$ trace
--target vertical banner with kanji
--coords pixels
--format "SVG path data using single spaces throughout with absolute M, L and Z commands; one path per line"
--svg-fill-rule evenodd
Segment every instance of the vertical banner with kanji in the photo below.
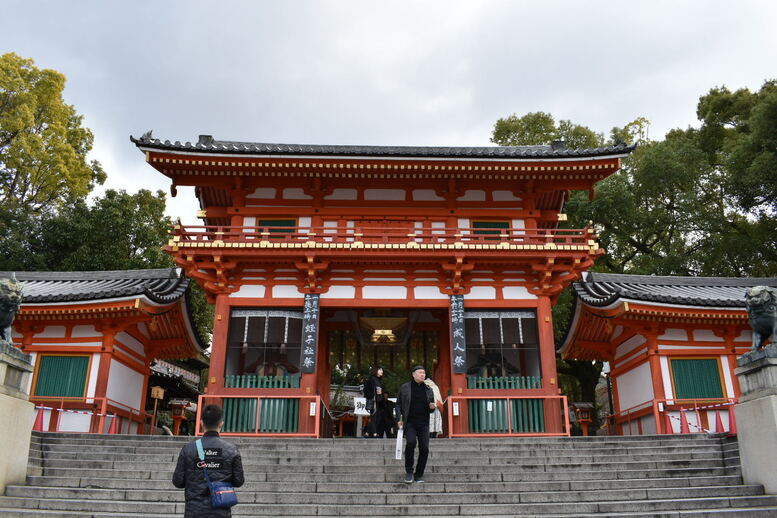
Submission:
M 304 303 L 302 344 L 301 369 L 301 373 L 314 373 L 316 366 L 317 336 L 318 328 L 319 306 L 319 294 L 305 294 Z
M 463 295 L 450 295 L 451 338 L 453 371 L 456 374 L 465 374 L 467 369 L 466 346 L 464 328 L 464 316 Z

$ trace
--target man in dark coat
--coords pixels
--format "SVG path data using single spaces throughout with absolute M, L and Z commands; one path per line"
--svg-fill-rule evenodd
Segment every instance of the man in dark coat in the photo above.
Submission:
M 429 415 L 435 410 L 435 401 L 433 391 L 424 382 L 426 376 L 424 366 L 417 365 L 412 368 L 412 380 L 402 385 L 399 390 L 397 404 L 397 418 L 400 427 L 404 429 L 404 435 L 406 440 L 405 455 L 405 464 L 406 474 L 404 483 L 422 482 L 429 451 Z M 418 462 L 414 470 L 414 454 L 417 443 L 419 451 Z
M 235 487 L 241 487 L 244 482 L 243 466 L 240 454 L 235 446 L 219 437 L 219 432 L 223 424 L 223 414 L 221 408 L 215 405 L 209 405 L 202 410 L 201 423 L 205 432 L 202 439 L 205 461 L 200 460 L 195 441 L 190 442 L 181 449 L 172 479 L 174 486 L 178 488 L 185 488 L 185 518 L 231 518 L 230 509 L 213 509 L 210 503 L 211 499 L 209 490 L 202 467 L 207 466 L 208 474 L 212 482 L 229 482 Z

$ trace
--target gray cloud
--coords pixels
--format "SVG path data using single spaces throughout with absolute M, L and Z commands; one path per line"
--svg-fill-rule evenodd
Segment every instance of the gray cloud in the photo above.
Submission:
M 95 157 L 103 162 L 109 174 L 108 188 L 168 188 L 167 182 L 147 165 L 127 137 L 153 128 L 157 136 L 174 140 L 195 140 L 203 132 L 225 139 L 306 143 L 454 145 L 488 145 L 491 127 L 498 116 L 544 110 L 604 132 L 643 115 L 652 121 L 651 136 L 658 139 L 671 128 L 694 125 L 697 98 L 715 85 L 756 89 L 775 72 L 769 65 L 777 61 L 777 31 L 768 25 L 776 19 L 777 4 L 771 2 L 661 1 L 634 3 L 590 1 L 403 1 L 372 3 L 357 1 L 307 1 L 243 2 L 165 1 L 107 2 L 95 0 L 78 2 L 7 1 L 0 24 L 0 49 L 33 58 L 39 66 L 53 68 L 67 74 L 66 100 L 76 106 L 96 135 Z M 168 212 L 192 223 L 196 207 L 191 193 L 181 189 Z

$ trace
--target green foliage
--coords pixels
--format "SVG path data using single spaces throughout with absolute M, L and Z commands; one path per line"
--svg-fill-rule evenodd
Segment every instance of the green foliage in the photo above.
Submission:
M 105 174 L 97 161 L 87 161 L 87 154 L 92 148 L 93 136 L 90 130 L 82 126 L 82 116 L 77 114 L 73 106 L 67 104 L 61 99 L 66 77 L 56 71 L 36 68 L 31 60 L 22 58 L 12 53 L 0 54 L 0 197 L 6 210 L 38 213 L 44 210 L 87 195 L 95 184 L 104 182 Z
M 602 146 L 604 140 L 602 133 L 597 133 L 584 126 L 574 124 L 568 120 L 562 120 L 556 123 L 552 115 L 544 112 L 533 112 L 520 117 L 514 114 L 506 118 L 501 118 L 496 122 L 492 133 L 491 142 L 504 146 L 535 145 L 546 145 L 555 140 L 563 140 L 570 148 L 586 148 Z
M 132 195 L 124 191 L 108 190 L 90 206 L 82 200 L 74 201 L 55 212 L 47 211 L 37 216 L 19 211 L 0 213 L 6 223 L 0 232 L 0 248 L 10 251 L 0 257 L 0 270 L 35 270 L 44 271 L 111 270 L 158 268 L 169 268 L 173 266 L 172 259 L 162 251 L 162 245 L 167 241 L 171 219 L 164 214 L 166 201 L 165 192 L 141 190 Z M 207 303 L 204 293 L 193 281 L 190 296 L 195 323 L 202 337 L 207 340 L 212 329 L 213 307 Z
M 592 201 L 587 192 L 572 192 L 566 207 L 569 228 L 582 228 L 592 221 L 599 232 L 599 241 L 607 253 L 594 267 L 594 271 L 656 275 L 725 276 L 777 276 L 777 81 L 767 81 L 757 93 L 742 89 L 732 92 L 725 87 L 713 89 L 699 100 L 697 111 L 701 127 L 671 130 L 661 142 L 648 139 L 649 120 L 640 118 L 610 132 L 611 143 L 620 141 L 639 144 L 636 150 L 624 160 L 622 170 L 596 185 L 596 196 Z M 514 115 L 495 123 L 492 141 L 501 145 L 547 144 L 563 137 L 572 148 L 603 144 L 600 133 L 565 121 L 556 125 L 552 116 L 544 113 L 531 113 L 521 117 Z M 602 367 L 599 363 L 558 360 L 559 385 L 573 399 L 595 402 L 594 391 Z M 553 314 L 557 344 L 563 340 L 571 313 L 571 294 L 567 289 L 559 298 Z M 577 141 L 567 135 L 582 136 Z

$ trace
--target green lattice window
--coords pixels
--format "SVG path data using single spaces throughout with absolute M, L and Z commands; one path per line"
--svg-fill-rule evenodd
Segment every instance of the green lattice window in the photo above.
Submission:
M 84 397 L 85 388 L 89 364 L 89 356 L 59 356 L 45 355 L 38 358 L 39 365 L 34 395 L 40 397 Z
M 261 231 L 266 231 L 272 234 L 287 234 L 295 232 L 297 223 L 296 219 L 263 219 L 258 221 L 257 225 Z M 268 227 L 274 227 L 272 228 L 266 228 Z
M 718 360 L 714 358 L 706 359 L 672 359 L 671 364 L 675 393 L 675 397 L 679 399 L 698 399 L 723 398 L 723 391 Z
M 473 233 L 477 235 L 498 235 L 506 232 L 510 227 L 510 222 L 506 221 L 473 221 L 472 223 Z

